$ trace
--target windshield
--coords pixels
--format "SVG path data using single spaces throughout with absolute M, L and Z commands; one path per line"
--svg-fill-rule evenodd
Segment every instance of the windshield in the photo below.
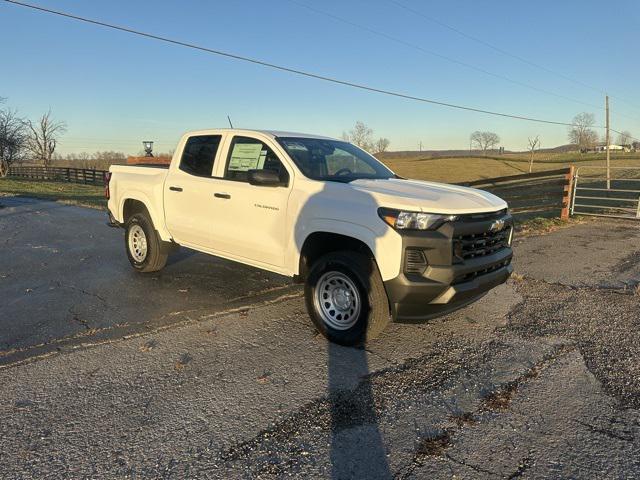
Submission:
M 369 154 L 352 144 L 344 141 L 311 138 L 281 137 L 277 139 L 306 177 L 317 180 L 348 182 L 357 179 L 388 179 L 396 176 L 386 166 Z

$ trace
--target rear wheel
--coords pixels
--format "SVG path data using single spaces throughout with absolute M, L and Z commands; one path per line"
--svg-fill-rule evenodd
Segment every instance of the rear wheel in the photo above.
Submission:
M 168 247 L 159 237 L 155 229 L 151 220 L 146 213 L 138 213 L 131 216 L 126 224 L 125 243 L 128 258 L 132 266 L 137 270 L 141 272 L 152 272 L 160 270 L 165 266 L 168 255 Z
M 326 338 L 335 343 L 349 346 L 361 344 L 378 336 L 390 321 L 387 296 L 375 261 L 364 254 L 350 251 L 340 251 L 326 254 L 313 264 L 309 273 L 305 287 L 305 293 L 307 309 L 312 320 L 316 327 Z

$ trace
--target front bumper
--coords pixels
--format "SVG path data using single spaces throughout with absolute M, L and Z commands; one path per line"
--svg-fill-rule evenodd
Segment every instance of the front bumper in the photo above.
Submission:
M 500 212 L 482 216 L 466 216 L 457 221 L 444 225 L 436 231 L 416 232 L 403 232 L 403 263 L 401 272 L 397 277 L 385 282 L 385 286 L 394 320 L 401 322 L 421 321 L 448 313 L 471 303 L 508 279 L 513 270 L 511 263 L 513 253 L 510 244 L 513 228 L 513 218 L 508 214 Z M 426 261 L 422 270 L 414 264 L 408 264 L 417 257 L 408 255 L 408 250 L 421 256 Z M 492 233 L 491 228 L 497 221 L 504 227 Z

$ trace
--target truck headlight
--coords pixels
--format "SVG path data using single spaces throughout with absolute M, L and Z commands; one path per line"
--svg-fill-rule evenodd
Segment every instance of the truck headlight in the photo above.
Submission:
M 414 212 L 404 211 L 386 208 L 378 208 L 378 215 L 389 225 L 394 228 L 400 230 L 435 230 L 445 223 L 455 221 L 458 217 L 454 215 L 447 215 L 418 212 Z

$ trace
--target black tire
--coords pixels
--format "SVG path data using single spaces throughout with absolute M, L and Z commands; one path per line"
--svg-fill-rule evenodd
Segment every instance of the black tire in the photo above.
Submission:
M 129 218 L 126 224 L 125 239 L 125 247 L 128 258 L 133 268 L 141 272 L 153 272 L 161 270 L 165 265 L 168 257 L 169 249 L 166 243 L 162 241 L 157 233 L 149 216 L 145 213 L 136 213 Z M 139 227 L 143 230 L 146 243 L 146 253 L 142 259 L 138 253 L 131 251 L 130 235 L 134 232 L 139 231 Z
M 326 254 L 316 261 L 312 266 L 305 284 L 305 297 L 307 310 L 311 319 L 316 327 L 329 341 L 346 346 L 357 346 L 377 337 L 383 331 L 390 321 L 390 315 L 387 295 L 376 262 L 368 256 L 357 252 L 349 251 L 339 251 Z M 342 275 L 346 276 L 358 290 L 359 298 L 361 305 L 355 323 L 347 329 L 336 329 L 323 318 L 323 309 L 321 305 L 323 295 L 318 289 L 324 285 L 319 285 L 320 280 L 327 287 L 325 279 L 330 277 L 334 271 L 338 278 Z

